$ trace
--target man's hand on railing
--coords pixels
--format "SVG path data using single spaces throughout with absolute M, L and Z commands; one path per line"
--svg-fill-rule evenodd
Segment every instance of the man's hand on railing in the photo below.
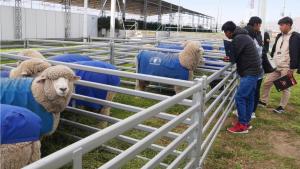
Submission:
M 230 62 L 230 57 L 229 56 L 225 56 L 223 59 L 224 62 Z

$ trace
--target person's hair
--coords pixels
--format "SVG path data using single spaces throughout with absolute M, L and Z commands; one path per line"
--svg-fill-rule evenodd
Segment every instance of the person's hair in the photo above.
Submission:
M 221 29 L 223 30 L 221 31 L 227 32 L 227 31 L 231 32 L 235 32 L 234 31 L 236 28 L 236 24 L 235 23 L 231 21 L 227 21 L 227 22 L 223 24 Z
M 262 21 L 260 17 L 254 16 L 250 18 L 249 21 L 247 25 L 255 26 L 253 25 L 257 24 L 262 24 Z
M 278 25 L 283 24 L 289 24 L 291 27 L 293 25 L 293 21 L 292 18 L 288 17 L 285 17 L 283 18 L 278 21 Z

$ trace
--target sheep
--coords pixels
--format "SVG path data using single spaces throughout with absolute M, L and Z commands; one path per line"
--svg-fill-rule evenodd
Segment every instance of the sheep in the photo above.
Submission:
M 45 59 L 46 59 L 40 52 L 32 49 L 25 49 L 21 51 L 18 53 L 18 55 L 32 58 Z M 22 63 L 24 61 L 18 61 L 17 64 L 18 65 Z
M 203 61 L 206 63 L 203 65 L 208 66 L 206 69 L 210 69 L 217 70 L 223 67 L 225 66 L 223 65 L 211 63 L 207 63 L 207 61 L 217 62 L 222 64 L 226 63 L 223 61 L 218 59 L 208 58 L 203 58 Z M 189 41 L 185 41 L 183 44 L 179 43 L 160 43 L 156 46 L 159 48 L 175 49 L 179 50 L 183 50 L 184 46 L 184 43 L 188 42 Z M 202 48 L 208 50 L 218 50 L 223 51 L 225 50 L 224 47 L 219 47 L 218 45 L 208 44 L 202 44 Z M 216 86 L 222 79 L 218 79 L 216 80 L 215 80 L 209 84 L 211 87 L 212 88 Z
M 63 62 L 70 63 L 81 61 L 90 61 L 93 59 L 85 55 L 77 54 L 63 54 L 61 55 L 51 56 L 46 59 L 51 60 Z
M 23 56 L 34 58 L 45 59 L 45 57 L 38 51 L 31 49 L 26 49 L 22 50 L 22 51 L 18 53 L 18 55 Z
M 115 86 L 119 86 L 120 84 L 120 78 L 117 76 L 111 75 L 92 72 L 87 71 L 83 70 L 75 70 L 76 75 L 80 77 L 83 80 L 104 84 Z M 115 95 L 115 92 L 98 89 L 80 85 L 76 85 L 75 89 L 75 93 L 95 98 L 102 99 L 110 101 L 112 101 Z M 92 110 L 101 114 L 109 116 L 110 114 L 110 107 L 108 106 L 102 106 L 98 104 L 88 102 L 80 100 L 75 100 L 75 104 L 79 106 L 82 106 L 86 108 L 92 109 Z M 95 67 L 110 69 L 111 69 L 115 70 L 116 68 L 112 65 L 108 63 L 100 61 L 81 61 L 79 62 L 73 62 L 76 64 Z M 101 128 L 105 128 L 107 126 L 107 122 L 103 121 L 101 121 L 98 126 Z
M 50 67 L 51 65 L 51 64 L 41 59 L 33 58 L 34 59 L 29 59 L 22 62 L 15 68 L 10 71 L 9 76 L 11 78 L 28 77 L 35 77 L 37 76 L 46 69 Z
M 136 62 L 138 73 L 147 74 L 166 77 L 179 79 L 186 80 L 193 80 L 193 71 L 201 64 L 203 64 L 202 57 L 203 50 L 200 46 L 199 42 L 188 41 L 183 44 L 184 46 L 184 50 L 178 54 L 167 53 L 150 51 L 141 51 L 136 58 Z M 150 83 L 142 80 L 136 80 L 136 90 L 145 90 L 145 87 Z M 183 89 L 180 87 L 175 85 L 174 89 L 177 94 Z
M 0 169 L 18 169 L 23 167 L 31 163 L 40 159 L 41 155 L 40 149 L 41 145 L 40 141 L 41 119 L 35 114 L 29 110 L 25 108 L 11 105 L 1 104 L 1 113 L 0 111 L 1 119 L 1 128 L 0 161 Z
M 0 160 L 0 168 L 3 169 L 19 169 L 23 167 L 40 159 L 41 157 L 40 149 L 41 145 L 40 141 L 38 140 L 39 141 L 29 142 L 25 142 L 13 144 L 1 144 L 0 147 L 0 155 L 1 153 Z
M 116 69 L 114 66 L 108 63 L 100 61 L 95 61 L 90 58 L 86 56 L 75 54 L 64 54 L 66 55 L 61 55 L 50 57 L 47 59 L 57 61 L 73 63 L 81 65 L 111 69 Z M 76 75 L 81 77 L 82 80 L 89 81 L 97 83 L 106 84 L 116 86 L 120 86 L 120 78 L 117 76 L 98 73 L 81 70 L 75 70 Z M 104 99 L 110 101 L 112 101 L 115 95 L 115 92 L 108 91 L 89 87 L 80 85 L 75 85 L 75 93 L 78 94 L 87 96 L 100 99 Z M 80 100 L 72 100 L 71 103 L 76 103 L 74 104 L 85 109 L 90 109 L 95 112 L 109 116 L 110 114 L 110 107 L 106 106 L 101 106 L 101 105 Z M 98 126 L 101 128 L 107 127 L 107 122 L 101 121 Z
M 21 78 L 15 79 L 7 78 L 1 79 L 0 91 L 1 97 L 1 104 L 8 104 L 27 108 L 39 116 L 42 120 L 41 136 L 52 134 L 56 129 L 58 125 L 60 116 L 60 112 L 62 112 L 68 104 L 70 100 L 72 92 L 74 88 L 74 81 L 79 80 L 79 77 L 69 68 L 65 66 L 61 65 L 57 65 L 48 68 L 45 70 L 38 76 L 34 78 Z

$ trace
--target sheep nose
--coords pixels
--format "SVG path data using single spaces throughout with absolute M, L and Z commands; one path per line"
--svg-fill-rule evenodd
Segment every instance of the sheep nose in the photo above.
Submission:
M 60 88 L 61 91 L 64 92 L 68 89 L 66 88 Z

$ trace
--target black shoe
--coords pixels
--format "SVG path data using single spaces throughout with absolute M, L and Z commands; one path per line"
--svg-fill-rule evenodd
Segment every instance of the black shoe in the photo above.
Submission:
M 266 107 L 268 105 L 266 103 L 259 100 L 258 103 L 259 106 L 262 107 Z
M 284 109 L 280 106 L 279 107 L 273 110 L 273 112 L 280 114 L 284 113 Z

